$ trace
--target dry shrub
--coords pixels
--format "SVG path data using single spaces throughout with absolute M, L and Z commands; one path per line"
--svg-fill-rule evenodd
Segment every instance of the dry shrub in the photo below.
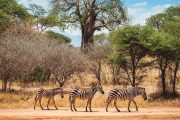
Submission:
M 58 77 L 58 80 L 63 82 L 67 81 L 75 74 L 77 74 L 85 71 L 86 65 L 85 66 L 86 59 L 79 49 L 75 48 L 72 47 L 67 44 L 60 44 L 57 40 L 53 39 L 49 39 L 42 34 L 40 34 L 34 31 L 30 28 L 28 24 L 24 23 L 14 23 L 5 31 L 1 34 L 0 39 L 1 48 L 0 55 L 0 65 L 1 77 L 3 84 L 3 90 L 6 90 L 7 82 L 11 80 L 15 77 L 20 77 L 17 79 L 23 79 L 21 80 L 25 80 L 26 83 L 32 82 L 29 80 L 33 79 L 33 76 L 29 76 L 31 77 L 30 79 L 25 76 L 27 76 L 31 74 L 38 67 L 47 70 L 51 73 Z

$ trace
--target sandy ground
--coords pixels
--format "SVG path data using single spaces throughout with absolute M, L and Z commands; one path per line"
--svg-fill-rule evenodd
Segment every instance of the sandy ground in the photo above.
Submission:
M 34 120 L 94 120 L 92 119 L 97 120 L 153 120 L 151 119 L 160 120 L 180 120 L 180 108 L 176 107 L 178 108 L 173 107 L 175 108 L 139 108 L 139 110 L 137 113 L 134 108 L 131 108 L 132 112 L 127 112 L 127 109 L 122 107 L 121 112 L 116 112 L 114 108 L 110 108 L 109 111 L 110 112 L 105 112 L 105 109 L 103 108 L 93 108 L 93 112 L 85 112 L 83 108 L 79 108 L 78 111 L 79 112 L 72 112 L 68 109 L 70 108 L 59 108 L 59 110 L 44 110 L 36 109 L 38 110 L 28 109 L 0 109 L 0 120 L 25 120 L 29 119 Z

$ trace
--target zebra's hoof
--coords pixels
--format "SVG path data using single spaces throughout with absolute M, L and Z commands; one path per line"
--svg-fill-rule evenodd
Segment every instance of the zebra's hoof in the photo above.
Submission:
M 130 110 L 127 111 L 132 112 Z
M 117 110 L 117 112 L 120 112 L 120 110 Z

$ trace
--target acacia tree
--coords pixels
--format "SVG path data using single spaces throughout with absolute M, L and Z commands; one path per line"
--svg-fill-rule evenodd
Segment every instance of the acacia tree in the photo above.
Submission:
M 62 20 L 56 16 L 55 17 L 52 13 L 51 15 L 51 11 L 46 11 L 42 6 L 34 4 L 29 4 L 29 8 L 28 9 L 30 13 L 31 15 L 32 13 L 32 24 L 34 24 L 38 32 L 43 32 L 49 28 L 56 27 L 54 26 L 62 27 L 63 25 Z
M 150 39 L 151 47 L 151 55 L 154 55 L 156 58 L 155 63 L 154 61 L 156 68 L 158 68 L 160 71 L 160 75 L 162 86 L 162 95 L 165 96 L 166 96 L 167 91 L 166 88 L 167 84 L 166 86 L 166 78 L 168 66 L 171 64 L 172 60 L 174 57 L 171 44 L 172 37 L 165 33 L 161 32 L 157 32 L 151 36 L 151 41 Z
M 123 23 L 127 20 L 126 11 L 125 7 L 121 1 L 121 0 L 74 0 L 68 1 L 70 0 L 52 0 L 53 6 L 53 10 L 54 14 L 58 14 L 58 15 L 63 18 L 67 18 L 63 21 L 67 23 L 67 25 L 70 25 L 81 28 L 82 38 L 81 47 L 82 49 L 86 49 L 89 45 L 94 43 L 93 35 L 96 30 L 99 31 L 104 28 L 111 30 L 115 28 Z
M 20 5 L 14 0 L 1 0 L 0 3 L 0 30 L 6 28 L 10 22 L 17 20 L 23 20 L 27 19 L 28 16 L 29 18 L 29 15 L 25 8 L 21 5 Z
M 150 37 L 151 36 L 153 32 L 150 28 L 146 27 L 142 27 L 137 25 L 135 26 L 127 26 L 123 28 L 119 29 L 115 31 L 110 34 L 109 40 L 113 48 L 113 54 L 110 60 L 113 62 L 111 63 L 119 64 L 122 70 L 123 74 L 121 77 L 128 81 L 134 87 L 139 85 L 145 76 L 146 74 L 146 67 L 148 67 L 150 63 L 150 62 L 143 60 L 143 58 L 147 55 L 149 51 L 148 44 L 145 43 L 148 41 L 149 41 Z
M 171 36 L 171 37 L 166 37 L 167 40 L 165 40 L 165 41 L 169 41 L 169 43 L 167 44 L 167 46 L 171 46 L 174 49 L 171 51 L 172 52 L 172 54 L 175 54 L 173 55 L 174 57 L 172 57 L 172 55 L 171 56 L 170 55 L 168 59 L 170 59 L 171 62 L 168 64 L 168 66 L 165 64 L 164 68 L 163 68 L 165 70 L 161 71 L 161 76 L 162 76 L 162 74 L 164 75 L 167 75 L 165 73 L 162 73 L 162 72 L 168 71 L 166 70 L 169 67 L 173 69 L 174 69 L 173 75 L 170 76 L 173 76 L 172 79 L 173 82 L 172 82 L 173 83 L 172 95 L 174 96 L 175 95 L 175 86 L 177 86 L 175 85 L 176 84 L 176 79 L 177 79 L 177 72 L 179 69 L 178 69 L 179 68 L 179 53 L 177 51 L 179 51 L 179 38 L 180 36 L 179 36 L 179 33 L 180 31 L 179 30 L 180 30 L 180 22 L 179 21 L 180 21 L 180 12 L 179 11 L 180 11 L 180 5 L 173 6 L 168 8 L 168 9 L 166 9 L 163 13 L 161 13 L 154 15 L 148 18 L 147 23 L 149 25 L 155 28 L 157 30 L 161 32 L 165 33 L 163 34 L 164 36 Z M 165 86 L 163 85 L 163 90 L 164 92 L 163 92 L 165 94 L 165 91 L 164 91 L 165 90 Z M 164 48 L 165 51 L 164 52 L 166 54 L 166 52 L 168 49 L 166 50 L 166 48 Z M 161 36 L 161 37 L 159 36 L 161 38 L 163 39 L 163 36 Z M 165 79 L 165 76 L 162 78 Z M 167 34 L 167 35 L 164 35 L 164 34 Z M 171 40 L 168 40 L 168 39 L 171 39 Z M 164 41 L 162 41 L 164 43 Z M 159 33 L 162 34 L 162 33 Z M 164 83 L 161 83 L 164 84 Z

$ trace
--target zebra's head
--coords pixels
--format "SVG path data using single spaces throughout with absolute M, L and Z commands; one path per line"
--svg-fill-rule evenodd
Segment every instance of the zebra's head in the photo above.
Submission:
M 97 90 L 102 94 L 104 94 L 104 91 L 102 87 L 101 83 L 98 82 L 96 85 Z
M 146 93 L 145 88 L 141 87 L 137 87 L 137 91 L 140 96 L 141 94 L 141 97 L 145 100 L 147 100 L 147 96 Z

